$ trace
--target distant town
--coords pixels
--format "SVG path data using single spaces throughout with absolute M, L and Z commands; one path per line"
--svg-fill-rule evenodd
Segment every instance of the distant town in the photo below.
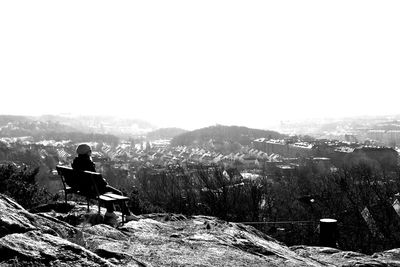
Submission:
M 104 172 L 108 169 L 117 169 L 125 172 L 126 177 L 134 177 L 138 166 L 145 166 L 158 169 L 173 165 L 189 166 L 195 164 L 201 164 L 205 166 L 216 165 L 226 168 L 237 168 L 240 172 L 243 179 L 256 179 L 261 176 L 272 175 L 288 176 L 297 168 L 312 163 L 325 172 L 334 172 L 337 168 L 362 158 L 366 158 L 387 170 L 393 170 L 399 165 L 400 139 L 400 121 L 384 121 L 380 120 L 373 128 L 363 127 L 350 128 L 352 124 L 347 122 L 344 126 L 339 124 L 330 134 L 325 131 L 318 134 L 319 138 L 306 135 L 288 135 L 284 138 L 278 139 L 263 137 L 251 140 L 247 146 L 227 139 L 223 141 L 231 144 L 231 148 L 226 152 L 219 149 L 221 141 L 211 138 L 202 143 L 196 142 L 189 145 L 171 145 L 172 138 L 160 139 L 155 136 L 149 138 L 139 129 L 140 134 L 133 137 L 89 142 L 94 151 L 92 156 L 100 172 Z M 19 151 L 23 154 L 29 152 L 31 162 L 46 168 L 48 173 L 56 174 L 55 165 L 70 165 L 75 155 L 76 146 L 82 142 L 75 142 L 71 140 L 51 139 L 38 140 L 37 136 L 23 136 L 13 137 L 0 137 L 1 155 L 1 160 L 26 161 L 23 155 L 17 156 Z M 21 122 L 15 123 L 9 122 L 0 127 L 0 131 L 11 134 L 21 128 Z M 48 128 L 50 123 L 33 121 L 28 125 L 36 130 L 41 127 Z M 89 126 L 104 131 L 104 127 L 93 123 L 97 120 L 92 120 Z M 125 126 L 124 129 L 137 129 L 137 126 Z M 325 137 L 335 137 L 338 139 L 329 139 Z

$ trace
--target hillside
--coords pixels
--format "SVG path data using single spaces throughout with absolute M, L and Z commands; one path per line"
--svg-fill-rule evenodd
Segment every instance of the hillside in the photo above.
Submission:
M 11 123 L 20 122 L 28 122 L 33 120 L 35 118 L 26 116 L 12 115 L 0 115 L 0 126 L 2 126 L 7 125 L 10 121 Z
M 0 115 L 0 135 L 4 137 L 13 137 L 30 136 L 37 137 L 47 135 L 50 133 L 71 132 L 78 132 L 77 128 L 65 125 L 59 122 L 51 121 L 43 121 L 38 118 L 31 117 L 19 116 Z
M 148 133 L 146 135 L 149 140 L 166 139 L 170 139 L 175 137 L 188 131 L 180 128 L 161 128 Z
M 285 137 L 284 135 L 274 131 L 255 129 L 245 127 L 237 126 L 230 126 L 216 125 L 187 132 L 175 137 L 171 142 L 172 146 L 199 144 L 205 143 L 211 140 L 215 142 L 222 142 L 226 141 L 231 142 L 236 142 L 242 145 L 249 145 L 255 139 L 263 137 L 276 139 Z
M 93 132 L 103 134 L 111 134 L 119 136 L 127 136 L 139 134 L 144 134 L 157 128 L 150 123 L 146 121 L 137 119 L 126 118 L 122 118 L 111 116 L 66 116 L 50 115 L 40 116 L 41 121 L 42 120 L 54 122 L 58 122 L 72 127 L 84 132 L 93 133 Z
M 33 136 L 41 136 L 47 138 L 51 137 L 55 133 L 71 133 L 69 132 L 88 134 L 94 134 L 115 135 L 119 137 L 123 137 L 135 135 L 142 135 L 153 130 L 157 127 L 147 122 L 142 120 L 102 116 L 61 116 L 57 115 L 29 116 L 0 115 L 0 135 L 8 137 Z
M 51 140 L 61 141 L 64 140 L 70 140 L 74 142 L 88 142 L 92 141 L 113 143 L 117 143 L 119 139 L 115 136 L 110 134 L 102 134 L 85 131 L 73 126 L 66 125 L 58 121 L 53 121 L 49 120 L 45 121 L 38 117 L 10 116 L 4 116 L 0 116 L 0 137 L 23 137 L 30 136 L 34 141 Z
M 309 247 L 305 246 L 287 247 L 250 226 L 223 221 L 210 217 L 200 215 L 188 217 L 172 214 L 149 214 L 139 216 L 138 221 L 132 221 L 114 228 L 102 223 L 102 216 L 96 213 L 97 207 L 92 205 L 90 212 L 86 212 L 85 203 L 79 204 L 74 202 L 49 204 L 35 209 L 31 213 L 8 197 L 0 194 L 0 266 L 7 266 L 202 266 L 346 266 L 399 266 L 400 249 L 394 249 L 369 256 L 359 253 L 323 247 Z M 101 209 L 103 215 L 105 210 Z

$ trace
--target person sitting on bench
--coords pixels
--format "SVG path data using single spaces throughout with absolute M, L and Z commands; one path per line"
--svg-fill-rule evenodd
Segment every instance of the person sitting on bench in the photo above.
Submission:
M 76 152 L 78 155 L 73 161 L 72 166 L 73 170 L 81 171 L 85 171 L 96 172 L 95 165 L 91 157 L 92 150 L 90 146 L 86 144 L 81 144 L 77 147 Z M 107 211 L 104 216 L 104 221 L 115 225 L 118 217 L 114 212 L 114 207 L 113 203 L 107 203 L 106 206 Z M 98 188 L 100 194 L 103 194 L 109 192 L 120 195 L 123 195 L 121 191 L 111 186 L 104 180 L 104 185 L 102 188 Z M 134 215 L 131 212 L 123 200 L 121 203 L 121 210 L 126 217 L 126 221 L 137 220 L 138 218 Z

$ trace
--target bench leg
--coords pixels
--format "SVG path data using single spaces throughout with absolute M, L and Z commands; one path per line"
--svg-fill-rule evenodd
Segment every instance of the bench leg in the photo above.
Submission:
M 119 203 L 119 205 L 121 210 L 122 216 L 121 221 L 122 219 L 122 226 L 126 221 L 126 212 L 128 212 L 128 207 L 125 201 L 126 200 L 121 200 Z
M 88 197 L 87 200 L 87 212 L 89 212 L 90 211 L 89 206 L 90 199 Z

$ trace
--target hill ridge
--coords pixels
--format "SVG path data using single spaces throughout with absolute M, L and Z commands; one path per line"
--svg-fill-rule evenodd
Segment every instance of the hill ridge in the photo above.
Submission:
M 286 135 L 280 133 L 275 131 L 250 128 L 243 126 L 238 126 L 234 125 L 230 126 L 220 125 L 215 125 L 198 129 L 188 132 L 179 135 L 172 139 L 171 144 L 175 146 L 184 145 L 190 145 L 196 143 L 202 143 L 210 141 L 208 140 L 213 140 L 217 142 L 229 141 L 230 142 L 236 142 L 242 145 L 248 145 L 255 139 L 263 137 L 272 138 L 284 138 Z

